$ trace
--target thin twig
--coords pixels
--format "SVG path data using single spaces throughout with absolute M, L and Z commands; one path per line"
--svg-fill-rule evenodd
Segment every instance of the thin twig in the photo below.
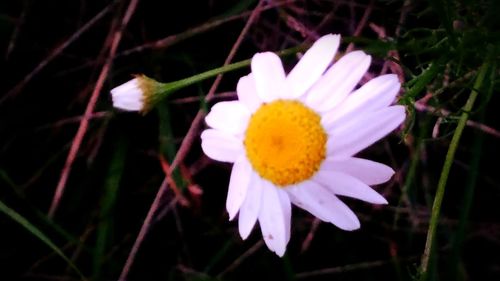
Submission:
M 386 74 L 389 68 L 391 72 L 397 75 L 401 83 L 404 83 L 405 77 L 404 72 L 400 64 L 396 63 L 394 60 L 400 61 L 400 58 L 398 50 L 389 50 L 386 56 L 393 58 L 393 60 L 388 60 L 385 61 L 379 74 L 380 75 Z M 385 28 L 382 26 L 377 25 L 373 23 L 369 23 L 369 27 L 378 35 L 379 39 L 386 40 L 387 36 Z
M 398 24 L 395 31 L 395 35 L 399 37 L 401 30 L 405 23 L 407 18 L 407 16 L 410 10 L 411 0 L 405 0 L 401 9 L 400 16 L 398 22 Z
M 117 1 L 116 0 L 111 3 L 95 16 L 90 20 L 59 46 L 57 47 L 29 73 L 0 99 L 0 104 L 4 102 L 8 98 L 15 95 L 21 91 L 27 83 L 29 83 L 34 76 L 36 75 L 43 69 L 53 60 L 58 56 L 72 43 L 76 40 L 86 31 L 95 24 L 105 15 L 109 12 Z
M 181 33 L 170 35 L 161 39 L 139 45 L 116 53 L 114 59 L 122 58 L 131 55 L 149 50 L 164 49 L 197 35 L 209 31 L 227 23 L 233 22 L 239 19 L 243 19 L 249 17 L 252 11 L 248 12 L 243 12 L 243 13 L 225 18 L 211 20 L 202 24 L 191 28 Z M 88 67 L 102 62 L 102 58 L 96 58 L 98 59 L 91 60 L 71 69 L 65 69 L 64 73 L 73 72 L 81 70 Z M 285 0 L 263 6 L 259 11 L 265 11 L 277 7 L 291 3 L 297 0 Z
M 82 246 L 85 241 L 95 228 L 91 227 L 86 229 L 82 235 L 80 236 L 79 243 L 75 243 L 74 241 L 68 243 L 60 248 L 65 252 L 69 252 L 73 247 L 77 248 L 70 258 L 71 262 L 76 260 L 76 255 L 74 254 L 80 253 L 78 249 Z M 52 252 L 42 257 L 35 262 L 27 269 L 23 275 L 26 277 L 32 275 L 34 271 L 41 268 L 44 263 L 48 263 L 55 257 L 57 257 L 57 253 Z M 68 269 L 65 273 L 69 273 Z
M 175 169 L 179 164 L 185 157 L 194 140 L 194 138 L 199 127 L 202 123 L 205 113 L 203 110 L 199 110 L 193 121 L 191 126 L 186 135 L 177 154 L 172 163 L 171 169 Z M 256 18 L 260 13 L 262 9 L 260 8 L 264 2 L 261 0 L 257 6 L 254 10 L 232 48 L 225 61 L 223 65 L 228 65 L 232 60 L 244 37 L 247 33 L 251 25 Z M 222 78 L 223 74 L 219 74 L 216 78 L 206 97 L 207 100 L 209 100 L 213 97 L 218 86 Z
M 223 279 L 223 276 L 237 268 L 242 262 L 252 255 L 264 245 L 264 241 L 262 239 L 253 245 L 246 251 L 240 256 L 233 261 L 229 266 L 218 274 L 216 278 L 219 279 Z
M 167 206 L 163 207 L 164 208 L 160 211 L 158 213 L 155 218 L 154 217 L 153 223 L 155 223 L 159 221 L 163 218 L 171 211 L 173 211 L 177 204 L 179 199 L 179 197 L 173 197 L 172 200 L 170 200 Z
M 127 277 L 139 249 L 151 224 L 153 217 L 160 206 L 161 199 L 167 190 L 168 182 L 167 176 L 165 177 L 146 216 L 142 226 L 131 250 L 118 280 L 121 281 L 125 281 Z M 178 165 L 183 160 L 192 144 L 201 124 L 204 115 L 204 111 L 200 109 L 192 122 L 191 126 L 182 142 L 180 147 L 169 169 L 168 174 L 172 173 Z M 257 6 L 253 11 L 226 59 L 224 65 L 229 64 L 233 58 L 243 39 L 247 33 L 251 25 L 259 14 L 263 3 L 263 1 L 261 0 Z M 214 94 L 217 87 L 223 75 L 218 75 L 205 99 L 210 99 Z
M 138 0 L 131 0 L 120 25 L 115 32 L 112 40 L 108 57 L 101 71 L 89 101 L 77 132 L 74 139 L 59 180 L 48 214 L 49 218 L 53 218 L 53 217 L 62 197 L 70 171 L 88 127 L 90 117 L 91 117 L 101 90 L 109 72 L 115 53 L 116 55 L 117 48 L 121 40 L 124 29 L 128 23 L 137 6 Z
M 364 11 L 363 17 L 362 17 L 357 26 L 353 34 L 353 36 L 359 36 L 366 25 L 367 21 L 370 16 L 373 9 L 374 4 L 374 0 L 371 0 L 369 4 Z M 354 49 L 354 45 L 355 44 L 351 43 L 347 46 L 346 53 L 351 51 Z
M 359 270 L 365 269 L 369 269 L 382 266 L 389 265 L 394 262 L 391 258 L 390 260 L 382 260 L 367 262 L 363 262 L 355 264 L 350 264 L 342 266 L 328 268 L 299 273 L 295 275 L 295 279 L 304 279 L 312 277 L 330 274 L 342 273 Z M 408 257 L 410 258 L 400 259 L 404 261 L 409 261 L 417 259 L 417 257 Z
M 336 5 L 336 3 L 333 3 L 334 5 L 331 11 L 325 16 L 323 18 L 319 24 L 314 27 L 313 34 L 319 34 L 317 33 L 321 30 L 330 23 L 332 19 L 334 19 L 339 6 L 340 5 Z M 312 39 L 314 38 L 305 38 L 308 40 Z
M 181 191 L 172 177 L 170 170 L 170 165 L 165 157 L 161 154 L 159 154 L 159 159 L 161 167 L 164 172 L 167 179 L 168 184 L 170 187 L 174 192 L 180 204 L 186 207 L 190 205 L 189 201 L 183 196 Z
M 295 31 L 301 34 L 302 38 L 311 39 L 315 40 L 319 38 L 319 35 L 317 34 L 309 28 L 303 23 L 291 15 L 286 12 L 282 10 L 280 10 L 280 14 L 282 18 L 283 17 L 285 22 L 290 29 Z
M 37 128 L 36 127 L 36 131 L 51 129 L 55 127 L 60 127 L 66 125 L 73 124 L 81 121 L 84 117 L 80 115 L 81 116 L 70 117 L 56 121 L 53 123 L 41 126 Z M 99 119 L 111 116 L 111 112 L 107 111 L 98 111 L 100 112 L 95 112 L 91 114 L 89 118 L 92 119 Z
M 415 107 L 418 111 L 427 112 L 431 113 L 438 116 L 441 120 L 442 122 L 442 117 L 446 117 L 452 114 L 451 113 L 451 112 L 445 109 L 439 109 L 429 105 L 427 105 L 423 102 L 417 101 L 414 105 Z M 487 125 L 471 120 L 467 120 L 466 125 L 473 128 L 477 129 L 487 134 L 491 135 L 495 137 L 500 138 L 500 131 L 493 128 Z M 436 123 L 439 125 L 440 121 Z
M 19 35 L 21 29 L 24 24 L 27 12 L 29 8 L 28 6 L 33 2 L 27 1 L 25 1 L 23 10 L 20 15 L 16 21 L 16 27 L 13 32 L 6 51 L 5 56 L 5 60 L 9 60 L 10 54 L 11 54 L 13 50 Z
M 302 253 L 308 250 L 312 241 L 317 230 L 319 225 L 321 222 L 322 221 L 317 218 L 314 218 L 313 223 L 312 221 L 311 227 L 306 237 L 303 242 L 301 247 L 301 251 Z
M 214 20 L 192 28 L 180 33 L 168 36 L 164 38 L 151 42 L 146 43 L 123 51 L 117 54 L 117 57 L 127 56 L 138 52 L 142 52 L 149 49 L 163 49 L 171 46 L 179 42 L 210 30 L 222 25 L 226 23 L 232 22 L 236 20 L 248 17 L 252 14 L 253 10 L 236 15 L 232 16 Z M 261 7 L 258 12 L 260 12 L 283 5 L 296 1 L 297 0 L 289 0 L 285 1 L 281 1 Z

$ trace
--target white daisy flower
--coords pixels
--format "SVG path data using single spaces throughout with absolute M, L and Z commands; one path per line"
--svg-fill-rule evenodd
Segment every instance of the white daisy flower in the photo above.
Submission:
M 136 75 L 135 78 L 123 84 L 112 89 L 111 94 L 114 108 L 117 108 L 128 111 L 138 111 L 147 112 L 153 104 L 153 100 L 158 93 L 162 91 L 161 83 L 144 75 Z
M 405 110 L 403 106 L 392 104 L 400 88 L 396 75 L 384 75 L 371 80 L 358 89 L 354 90 L 370 65 L 371 57 L 360 50 L 346 54 L 331 66 L 332 61 L 339 46 L 340 36 L 331 34 L 322 37 L 307 51 L 295 67 L 286 75 L 279 57 L 272 52 L 258 53 L 252 57 L 250 74 L 240 79 L 237 86 L 238 101 L 220 102 L 214 105 L 205 120 L 210 127 L 201 134 L 202 148 L 206 155 L 215 160 L 234 163 L 230 179 L 226 205 L 231 221 L 239 212 L 239 233 L 245 240 L 258 220 L 264 240 L 269 249 L 282 257 L 290 238 L 291 202 L 322 220 L 331 223 L 344 230 L 354 230 L 360 227 L 359 219 L 337 196 L 346 196 L 377 204 L 387 204 L 387 200 L 369 186 L 383 183 L 389 180 L 395 172 L 391 168 L 382 164 L 353 156 L 383 137 L 399 126 L 405 120 Z

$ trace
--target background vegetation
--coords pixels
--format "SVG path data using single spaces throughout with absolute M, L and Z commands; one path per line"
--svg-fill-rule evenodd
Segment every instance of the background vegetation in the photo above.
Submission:
M 0 254 L 0 280 L 116 280 L 121 276 L 133 280 L 324 280 L 496 280 L 500 279 L 500 180 L 498 170 L 500 127 L 499 108 L 500 0 L 381 1 L 303 0 L 273 1 L 139 1 L 135 0 L 67 1 L 6 0 L 0 2 Z M 362 82 L 384 73 L 397 73 L 404 85 L 399 102 L 407 106 L 409 117 L 403 128 L 365 151 L 361 155 L 391 165 L 397 173 L 390 183 L 376 187 L 391 203 L 385 207 L 345 199 L 362 220 L 362 229 L 348 233 L 321 222 L 296 207 L 293 211 L 292 237 L 285 257 L 281 259 L 266 249 L 257 228 L 246 242 L 239 238 L 236 222 L 228 222 L 224 206 L 231 165 L 213 162 L 201 153 L 199 135 L 204 126 L 201 117 L 215 101 L 234 99 L 237 79 L 249 72 L 248 67 L 227 73 L 220 80 L 213 78 L 175 92 L 146 115 L 113 111 L 108 90 L 130 79 L 132 74 L 143 73 L 160 81 L 174 81 L 233 62 L 249 59 L 256 51 L 277 51 L 309 43 L 326 33 L 343 34 L 342 50 L 362 49 L 374 56 L 373 64 Z M 297 60 L 296 55 L 283 57 L 290 68 Z M 62 197 L 54 197 L 58 189 Z

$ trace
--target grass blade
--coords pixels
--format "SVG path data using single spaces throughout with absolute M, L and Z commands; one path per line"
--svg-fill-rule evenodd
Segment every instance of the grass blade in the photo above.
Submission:
M 25 218 L 14 210 L 9 207 L 0 200 L 0 211 L 7 215 L 11 219 L 18 223 L 37 238 L 40 240 L 50 248 L 65 261 L 66 261 L 71 268 L 77 273 L 82 280 L 87 280 L 73 262 L 63 253 L 61 249 L 50 240 L 44 233 L 31 223 Z
M 428 272 L 429 264 L 432 257 L 435 240 L 435 236 L 440 214 L 441 205 L 443 200 L 446 185 L 457 148 L 471 110 L 478 95 L 478 90 L 482 87 L 484 79 L 490 67 L 487 59 L 485 63 L 482 66 L 475 81 L 474 86 L 461 114 L 458 124 L 450 144 L 439 180 L 435 197 L 432 209 L 430 224 L 428 229 L 426 243 L 422 259 L 420 270 L 420 280 L 423 281 L 428 280 L 429 276 Z

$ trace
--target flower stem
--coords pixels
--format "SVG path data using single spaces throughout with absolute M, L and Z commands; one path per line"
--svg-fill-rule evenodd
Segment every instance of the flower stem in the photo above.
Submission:
M 171 82 L 165 83 L 161 86 L 162 90 L 155 99 L 156 102 L 165 98 L 172 93 L 178 90 L 202 81 L 209 78 L 217 76 L 217 75 L 233 71 L 250 65 L 251 59 L 241 61 L 237 62 L 203 72 L 190 77 L 175 81 Z M 304 45 L 300 45 L 295 47 L 284 50 L 276 53 L 280 56 L 285 56 L 296 53 L 303 50 L 308 46 Z
M 432 254 L 435 241 L 435 236 L 446 185 L 448 177 L 460 139 L 470 113 L 478 94 L 478 89 L 481 88 L 489 67 L 489 63 L 485 62 L 480 69 L 469 97 L 464 107 L 457 126 L 452 138 L 441 173 L 432 209 L 431 217 L 427 235 L 425 247 L 421 262 L 420 273 L 420 280 L 424 281 L 429 279 L 428 272 L 429 262 Z
M 245 60 L 223 66 L 218 68 L 212 69 L 202 73 L 197 74 L 193 76 L 176 81 L 167 83 L 164 84 L 164 91 L 161 95 L 167 95 L 172 92 L 204 80 L 209 78 L 214 77 L 220 74 L 232 71 L 250 65 L 250 59 Z

